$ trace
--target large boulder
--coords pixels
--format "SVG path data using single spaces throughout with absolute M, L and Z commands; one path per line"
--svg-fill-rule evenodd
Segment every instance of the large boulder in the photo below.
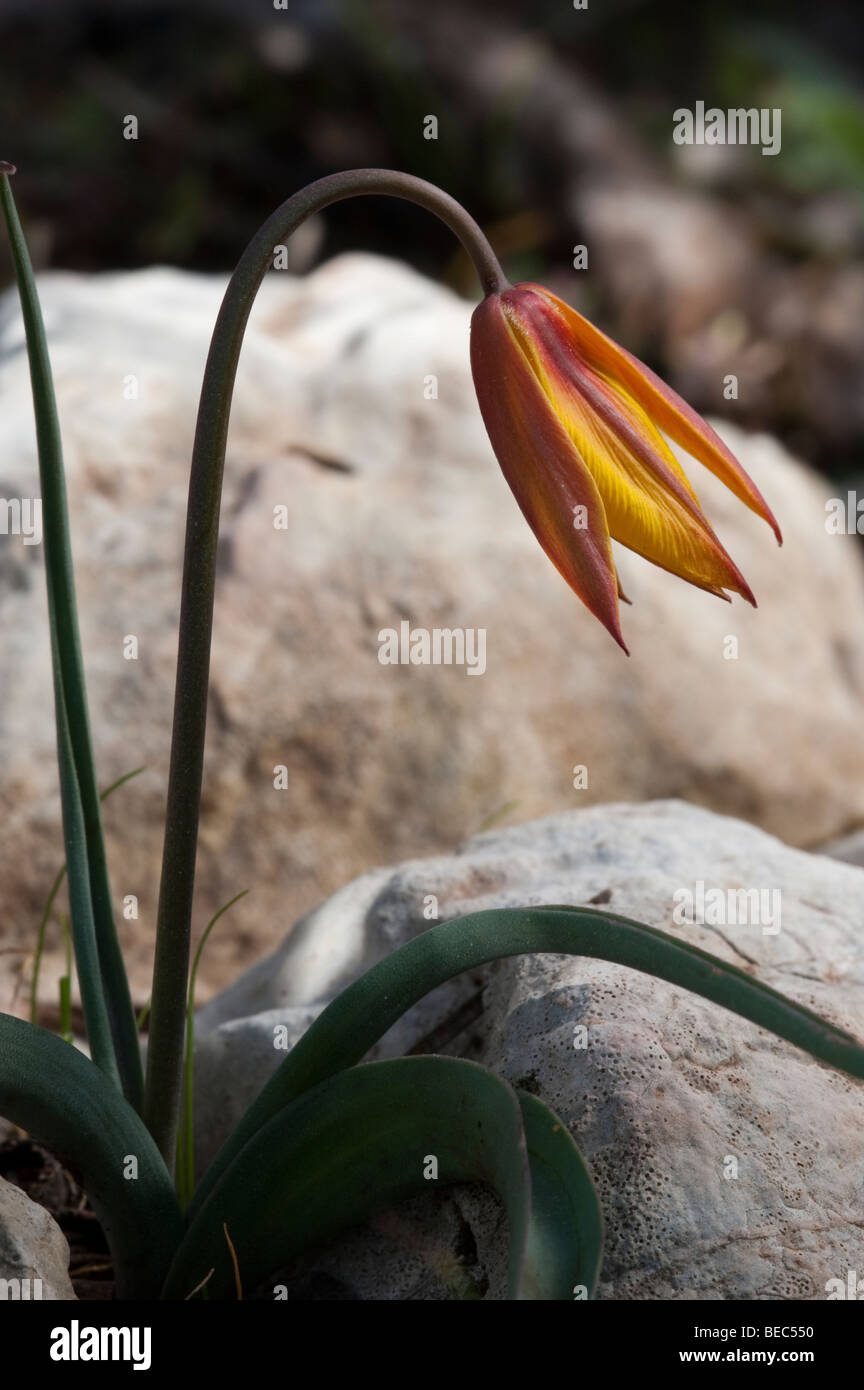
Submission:
M 515 821 L 603 801 L 678 796 L 748 819 L 799 845 L 817 844 L 864 821 L 862 571 L 854 540 L 824 530 L 826 485 L 771 440 L 722 424 L 722 431 L 777 511 L 787 542 L 779 551 L 767 529 L 696 464 L 690 470 L 709 514 L 757 594 L 761 609 L 726 604 L 622 553 L 628 661 L 560 579 L 529 532 L 493 459 L 475 403 L 468 365 L 469 304 L 399 264 L 358 254 L 334 260 L 303 280 L 273 272 L 253 313 L 239 375 L 228 454 L 198 879 L 197 926 L 242 887 L 254 890 L 209 942 L 200 979 L 202 998 L 277 940 L 287 923 L 372 865 L 448 849 L 498 816 Z M 41 281 L 64 433 L 83 638 L 101 783 L 143 764 L 147 771 L 105 807 L 114 895 L 138 898 L 138 918 L 121 921 L 137 1004 L 147 1000 L 161 853 L 188 463 L 202 366 L 225 279 L 160 270 L 92 277 L 54 273 Z M 28 950 L 61 850 L 42 550 L 0 536 L 0 740 L 4 945 Z M 17 300 L 11 291 L 0 303 L 0 491 L 7 498 L 38 492 L 29 387 Z M 382 665 L 379 633 L 410 627 L 484 629 L 487 667 Z M 60 951 L 48 956 L 44 989 L 55 999 Z M 3 955 L 3 970 L 20 969 L 21 956 Z
M 592 1167 L 608 1230 L 599 1296 L 616 1299 L 817 1299 L 827 1297 L 829 1281 L 864 1268 L 860 1160 L 864 1086 L 725 1010 L 675 986 L 598 959 L 546 955 L 508 959 L 435 991 L 383 1038 L 371 1058 L 430 1048 L 472 1058 L 551 1103 L 572 1132 Z M 423 913 L 433 895 L 442 920 L 483 908 L 542 903 L 598 904 L 676 935 L 733 964 L 864 1039 L 864 953 L 859 914 L 864 880 L 861 869 L 789 848 L 755 827 L 677 802 L 592 808 L 478 836 L 452 855 L 410 862 L 357 879 L 297 925 L 280 948 L 199 1012 L 196 1056 L 198 1159 L 207 1161 L 283 1057 L 281 1027 L 293 1042 L 336 991 L 395 947 L 430 926 Z M 425 1198 L 320 1253 L 313 1270 L 290 1285 L 296 1296 L 441 1298 L 452 1288 L 454 1272 L 490 1297 L 503 1293 L 503 1221 L 494 1201 L 474 1188 L 447 1198 Z M 700 924 L 700 892 L 709 904 L 719 889 L 730 909 Z M 740 913 L 738 893 L 759 889 L 759 912 Z

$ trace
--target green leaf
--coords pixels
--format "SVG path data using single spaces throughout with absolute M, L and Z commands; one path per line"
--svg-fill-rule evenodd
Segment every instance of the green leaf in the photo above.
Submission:
M 521 1297 L 536 1300 L 565 1300 L 580 1296 L 592 1299 L 599 1275 L 603 1246 L 603 1220 L 598 1198 L 588 1167 L 563 1121 L 537 1097 L 517 1089 L 528 1149 L 532 1192 L 532 1217 L 527 1239 Z M 575 1289 L 586 1291 L 577 1296 Z
M 436 986 L 464 972 L 500 958 L 529 953 L 573 954 L 602 959 L 633 968 L 697 993 L 771 1031 L 819 1059 L 858 1078 L 864 1078 L 864 1048 L 855 1039 L 740 970 L 683 941 L 623 917 L 594 909 L 557 906 L 496 909 L 471 914 L 436 926 L 418 935 L 373 967 L 332 1001 L 296 1044 L 221 1149 L 203 1177 L 189 1210 L 193 1213 L 249 1139 L 291 1100 L 341 1069 L 354 1065 L 412 1005 Z
M 210 1298 L 233 1298 L 234 1274 L 224 1227 L 236 1251 L 243 1288 L 250 1291 L 281 1271 L 292 1256 L 364 1220 L 373 1211 L 435 1185 L 423 1172 L 429 1156 L 437 1158 L 439 1183 L 480 1180 L 495 1188 L 507 1209 L 509 1224 L 510 1298 L 523 1296 L 526 1247 L 545 1244 L 543 1231 L 531 1242 L 531 1179 L 520 1107 L 512 1088 L 475 1063 L 439 1057 L 419 1057 L 374 1063 L 342 1072 L 288 1106 L 254 1137 L 197 1215 L 176 1255 L 164 1291 L 165 1298 L 185 1298 L 213 1268 L 207 1287 Z
M 155 1144 L 137 1114 L 94 1064 L 54 1034 L 11 1016 L 0 1014 L 0 1114 L 24 1129 L 59 1158 L 79 1178 L 104 1229 L 113 1260 L 119 1299 L 156 1299 L 182 1235 L 183 1222 L 170 1177 Z M 137 1176 L 131 1176 L 131 1159 L 137 1160 Z
M 69 884 L 69 904 L 77 971 L 88 1040 L 94 1064 L 109 1078 L 119 1091 L 121 1083 L 100 966 L 88 863 L 83 809 L 71 745 L 66 705 L 61 686 L 58 666 L 55 660 L 54 673 L 58 766 Z M 52 657 L 56 657 L 56 640 L 52 629 Z
M 61 439 L 44 325 L 29 253 L 6 172 L 0 172 L 0 209 L 6 222 L 24 322 L 35 414 L 43 513 L 43 534 L 52 644 L 64 825 L 76 954 L 82 941 L 84 959 L 77 962 L 85 1012 L 94 1057 L 110 1076 L 116 1069 L 106 1058 L 102 1014 L 107 1014 L 112 1046 L 125 1093 L 134 1106 L 140 1105 L 143 1083 L 140 1052 L 128 984 L 115 927 L 105 853 L 79 634 Z M 103 1003 L 96 1005 L 97 980 L 91 977 L 96 967 Z M 97 959 L 94 966 L 92 942 L 95 938 Z

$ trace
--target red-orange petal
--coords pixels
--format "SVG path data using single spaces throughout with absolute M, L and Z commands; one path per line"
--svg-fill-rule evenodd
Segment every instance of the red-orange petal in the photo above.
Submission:
M 780 545 L 783 536 L 776 519 L 756 485 L 710 425 L 648 367 L 602 332 L 565 302 L 540 285 L 526 283 L 514 287 L 518 290 L 530 290 L 542 296 L 563 315 L 580 350 L 599 370 L 620 382 L 666 434 L 706 467 L 746 505 L 770 525 Z
M 685 474 L 653 420 L 623 385 L 589 361 L 557 306 L 530 287 L 520 286 L 503 291 L 500 297 L 504 319 L 540 387 L 550 410 L 558 417 L 584 467 L 588 468 L 603 501 L 610 536 L 660 567 L 712 593 L 726 586 L 755 603 L 750 587 L 716 536 Z
M 620 625 L 617 578 L 603 502 L 595 482 L 516 343 L 505 318 L 499 295 L 491 295 L 474 310 L 471 326 L 471 364 L 480 409 L 494 451 L 506 479 L 528 523 L 546 553 L 573 590 L 627 653 Z M 573 526 L 576 509 L 584 509 L 588 524 L 584 529 Z

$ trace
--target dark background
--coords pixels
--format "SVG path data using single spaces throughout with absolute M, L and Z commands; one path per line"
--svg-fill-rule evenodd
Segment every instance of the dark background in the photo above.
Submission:
M 512 278 L 543 278 L 673 381 L 701 411 L 721 410 L 724 373 L 741 376 L 736 419 L 778 434 L 799 454 L 837 478 L 855 476 L 864 427 L 861 368 L 864 361 L 864 30 L 858 5 L 837 0 L 696 4 L 691 0 L 591 0 L 587 11 L 574 11 L 570 1 L 290 0 L 278 11 L 270 0 L 19 4 L 0 0 L 0 156 L 19 165 L 16 192 L 38 265 L 94 272 L 164 262 L 204 271 L 229 269 L 258 223 L 297 186 L 333 169 L 374 163 L 403 168 L 440 183 L 467 205 L 489 232 Z M 342 205 L 291 248 L 297 271 L 347 248 L 399 256 L 469 294 L 474 287 L 447 231 L 409 205 L 367 198 Z M 751 148 L 725 149 L 714 159 L 686 159 L 672 141 L 672 112 L 701 100 L 708 105 L 782 108 L 782 152 L 772 159 Z M 589 270 L 573 272 L 571 246 L 589 246 Z M 139 140 L 123 140 L 123 116 L 139 119 Z M 439 139 L 423 139 L 425 115 L 438 115 Z M 4 250 L 0 278 L 10 280 Z

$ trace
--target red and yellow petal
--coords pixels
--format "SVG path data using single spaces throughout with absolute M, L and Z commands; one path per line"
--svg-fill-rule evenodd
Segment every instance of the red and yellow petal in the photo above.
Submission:
M 515 287 L 519 291 L 532 291 L 556 309 L 566 324 L 570 335 L 587 361 L 604 375 L 620 383 L 660 429 L 706 467 L 746 505 L 770 525 L 781 545 L 782 537 L 778 523 L 758 488 L 714 430 L 675 392 L 641 361 L 621 347 L 563 301 L 540 285 L 526 284 Z
M 618 581 L 611 549 L 613 539 L 691 583 L 728 601 L 727 588 L 756 603 L 746 582 L 717 537 L 664 434 L 694 455 L 751 509 L 767 521 L 781 540 L 778 524 L 754 483 L 708 424 L 651 371 L 542 286 L 523 284 L 489 295 L 472 318 L 471 357 L 478 398 L 489 436 L 507 481 L 544 550 L 571 586 L 625 649 L 621 634 L 618 601 L 628 602 Z
M 549 408 L 558 416 L 600 492 L 611 537 L 666 570 L 712 593 L 727 587 L 755 603 L 750 588 L 714 533 L 686 477 L 662 435 L 640 405 L 619 384 L 586 363 L 570 333 L 563 331 L 559 315 L 531 290 L 518 289 L 502 294 L 503 313 L 515 341 L 538 381 Z
M 545 552 L 574 591 L 625 651 L 618 605 L 618 584 L 602 495 L 561 420 L 552 409 L 534 372 L 513 338 L 497 294 L 486 298 L 474 312 L 471 328 L 471 365 L 481 412 L 493 448 L 506 479 L 528 523 Z

